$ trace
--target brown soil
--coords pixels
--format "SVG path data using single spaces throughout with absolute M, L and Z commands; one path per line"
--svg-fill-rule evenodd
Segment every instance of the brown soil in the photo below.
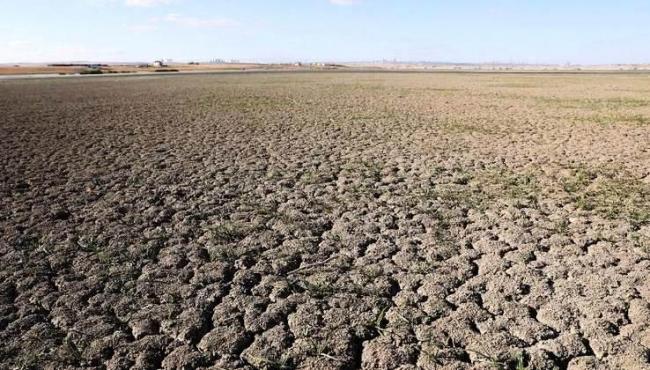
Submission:
M 642 369 L 650 367 L 650 102 L 647 75 L 517 75 L 348 73 L 278 74 L 163 76 L 0 81 L 0 368 L 35 369 L 474 369 Z
M 0 66 L 0 76 L 5 75 L 19 75 L 42 74 L 77 74 L 87 69 L 83 67 L 61 67 L 39 66 Z
M 181 72 L 224 72 L 250 70 L 304 70 L 310 67 L 295 67 L 291 65 L 242 63 L 235 64 L 201 64 L 197 65 L 181 64 L 173 64 L 163 68 L 147 67 L 141 68 L 136 65 L 123 65 L 115 64 L 101 67 L 102 73 L 151 73 L 166 69 Z M 57 74 L 77 74 L 90 70 L 85 67 L 67 67 L 40 65 L 19 65 L 15 66 L 0 66 L 0 76 L 7 75 Z

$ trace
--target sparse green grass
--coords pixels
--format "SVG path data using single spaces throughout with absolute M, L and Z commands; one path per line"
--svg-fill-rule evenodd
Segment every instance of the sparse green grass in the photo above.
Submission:
M 630 240 L 635 247 L 639 248 L 647 253 L 650 253 L 650 236 L 638 232 L 634 232 L 629 235 Z
M 242 256 L 240 254 L 234 247 L 230 246 L 226 246 L 220 245 L 222 246 L 216 246 L 208 247 L 208 252 L 211 261 L 217 261 L 228 262 L 232 263 Z
M 369 281 L 371 281 L 380 276 L 383 274 L 382 268 L 378 266 L 368 266 L 366 267 L 362 267 L 358 269 L 359 273 L 365 278 Z
M 640 226 L 650 222 L 650 186 L 625 174 L 612 169 L 600 168 L 588 168 L 583 165 L 572 169 L 572 174 L 561 179 L 563 189 L 575 203 L 577 208 L 586 211 L 591 211 L 610 219 L 625 219 L 635 226 Z
M 501 168 L 486 171 L 480 174 L 477 178 L 477 182 L 482 184 L 482 190 L 494 201 L 501 199 L 515 200 L 527 204 L 533 204 L 537 202 L 537 198 L 540 192 L 536 175 L 530 172 L 517 173 L 506 169 Z
M 583 166 L 577 166 L 571 170 L 571 174 L 560 179 L 560 184 L 563 191 L 568 194 L 578 209 L 599 214 L 609 219 L 625 219 L 636 227 L 650 223 L 650 186 L 614 169 L 600 168 L 590 168 Z M 419 196 L 425 199 L 435 199 L 454 207 L 463 207 L 469 209 L 484 210 L 504 202 L 518 206 L 535 206 L 541 197 L 546 196 L 539 184 L 538 174 L 530 172 L 516 172 L 503 168 L 495 168 L 473 173 L 461 173 L 450 183 L 440 184 L 420 192 Z M 557 223 L 556 227 L 559 231 L 566 230 L 568 223 L 564 220 Z
M 332 295 L 336 293 L 337 289 L 331 283 L 324 281 L 318 281 L 314 283 L 304 280 L 302 282 L 302 286 L 312 297 L 321 299 Z
M 523 352 L 520 352 L 514 355 L 496 356 L 488 354 L 473 350 L 468 350 L 466 351 L 473 353 L 479 357 L 483 361 L 489 363 L 492 368 L 496 370 L 506 370 L 510 369 L 521 370 L 527 370 L 525 356 Z
M 101 251 L 97 253 L 96 254 L 96 255 L 98 259 L 102 264 L 106 265 L 111 263 L 112 259 L 111 253 L 106 251 Z
M 16 247 L 21 250 L 30 251 L 37 249 L 41 243 L 41 237 L 37 234 L 28 234 L 21 235 L 16 241 Z
M 280 170 L 276 169 L 271 169 L 267 171 L 265 176 L 268 179 L 276 180 L 281 179 L 283 178 L 283 174 Z
M 351 174 L 355 174 L 359 176 L 364 179 L 370 179 L 376 182 L 381 180 L 383 164 L 376 161 L 364 160 L 358 160 L 360 161 L 349 162 L 342 166 L 342 169 Z
M 438 126 L 444 133 L 453 134 L 468 134 L 475 133 L 487 135 L 494 135 L 500 133 L 495 126 L 484 125 L 473 123 L 469 123 L 468 121 L 461 119 L 449 119 L 449 120 L 439 123 Z
M 278 359 L 272 358 L 265 358 L 260 356 L 256 356 L 251 354 L 246 354 L 241 357 L 256 369 L 277 370 L 285 370 L 294 368 L 291 358 L 288 356 L 282 356 Z
M 530 88 L 543 87 L 539 85 L 531 83 L 523 82 L 509 82 L 505 83 L 495 83 L 490 85 L 491 87 L 498 88 Z
M 218 242 L 229 243 L 233 243 L 238 241 L 242 239 L 246 236 L 247 232 L 247 227 L 239 223 L 230 221 L 225 221 L 213 226 L 209 229 L 212 239 Z
M 280 96 L 249 95 L 251 96 L 244 95 L 240 96 L 232 96 L 225 100 L 222 95 L 219 99 L 217 103 L 219 107 L 234 111 L 247 113 L 256 111 L 260 111 L 272 109 L 278 109 L 289 105 L 291 101 Z
M 81 249 L 83 251 L 95 253 L 99 252 L 102 246 L 102 244 L 98 239 L 93 236 L 85 236 L 78 239 L 77 244 Z
M 374 319 L 369 325 L 372 329 L 376 330 L 380 335 L 382 335 L 386 334 L 385 323 L 385 319 L 386 313 L 390 307 L 391 306 L 385 305 L 387 306 L 382 307 L 377 314 Z
M 411 266 L 411 270 L 413 273 L 425 275 L 430 274 L 435 271 L 435 266 L 425 261 L 417 261 Z M 438 236 L 439 239 L 444 239 L 440 236 Z
M 308 170 L 304 172 L 303 172 L 299 180 L 303 183 L 309 185 L 318 184 L 324 182 L 328 180 L 328 176 L 317 170 Z
M 562 108 L 573 108 L 595 110 L 614 110 L 622 108 L 632 108 L 645 107 L 650 105 L 650 101 L 645 99 L 620 97 L 614 98 L 598 98 L 590 99 L 568 98 L 538 96 L 533 99 L 540 103 Z
M 560 234 L 564 234 L 568 231 L 569 223 L 567 219 L 563 218 L 554 223 L 554 231 L 555 231 Z
M 194 103 L 203 111 L 212 111 L 244 113 L 253 113 L 285 108 L 291 105 L 292 101 L 288 98 L 281 96 L 267 96 L 251 92 L 239 95 L 231 95 L 219 90 L 218 92 L 209 92 L 197 99 Z
M 580 116 L 576 117 L 577 120 L 590 123 L 594 123 L 602 125 L 617 124 L 621 123 L 641 126 L 650 125 L 650 117 L 642 114 L 613 114 L 602 114 L 587 116 Z
M 104 72 L 100 69 L 92 68 L 94 69 L 89 69 L 80 71 L 79 73 L 82 75 L 88 75 L 103 74 Z
M 518 370 L 526 370 L 527 368 L 526 369 L 524 354 L 522 353 L 520 353 L 516 356 L 515 361 L 516 361 L 515 365 L 515 369 Z
M 419 195 L 425 198 L 437 199 L 453 207 L 463 207 L 469 209 L 484 210 L 498 203 L 505 201 L 522 205 L 531 205 L 536 202 L 539 192 L 536 175 L 532 173 L 519 173 L 503 168 L 494 168 L 472 173 L 461 173 L 450 183 L 436 185 L 432 188 L 423 190 Z
M 140 187 L 145 184 L 144 183 L 143 179 L 139 176 L 135 175 L 128 177 L 126 184 L 127 183 L 128 186 L 136 187 Z

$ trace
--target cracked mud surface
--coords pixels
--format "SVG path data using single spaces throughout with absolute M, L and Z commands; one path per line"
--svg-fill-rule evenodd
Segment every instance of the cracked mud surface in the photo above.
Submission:
M 483 369 L 524 367 L 531 369 L 650 369 L 650 78 L 646 75 L 528 75 L 305 73 L 11 81 L 0 82 L 0 264 L 0 368 L 7 369 Z

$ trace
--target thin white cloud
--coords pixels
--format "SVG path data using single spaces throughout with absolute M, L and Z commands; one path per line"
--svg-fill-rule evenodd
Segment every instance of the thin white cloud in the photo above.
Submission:
M 361 2 L 361 0 L 329 0 L 330 3 L 336 5 L 342 5 L 344 6 L 357 4 Z
M 132 7 L 149 8 L 157 6 L 168 5 L 182 1 L 180 0 L 78 0 L 83 3 L 90 4 L 88 5 L 105 6 L 119 4 L 128 7 Z
M 24 40 L 12 40 L 7 43 L 8 47 L 16 49 L 27 49 L 33 47 L 33 46 L 32 42 Z
M 146 33 L 156 31 L 158 30 L 158 26 L 156 24 L 152 23 L 144 23 L 146 24 L 133 25 L 126 27 L 128 31 L 135 33 Z
M 238 23 L 230 19 L 222 18 L 201 18 L 188 16 L 184 16 L 179 14 L 169 14 L 161 19 L 161 21 L 177 25 L 182 27 L 193 28 L 224 28 L 236 26 Z
M 125 0 L 125 5 L 132 7 L 151 7 L 159 5 L 165 5 L 170 3 L 174 0 Z
M 79 44 L 65 44 L 51 43 L 44 40 L 12 40 L 5 43 L 0 42 L 0 50 L 4 50 L 0 58 L 0 63 L 41 62 L 62 62 L 85 61 L 117 61 L 122 60 L 125 53 L 121 50 L 108 47 L 98 47 Z
M 130 32 L 137 33 L 146 33 L 160 30 L 164 25 L 173 26 L 181 28 L 202 29 L 216 29 L 234 27 L 239 25 L 239 23 L 233 20 L 225 18 L 202 18 L 182 15 L 180 14 L 172 13 L 162 17 L 151 18 L 146 23 L 127 26 L 127 28 Z

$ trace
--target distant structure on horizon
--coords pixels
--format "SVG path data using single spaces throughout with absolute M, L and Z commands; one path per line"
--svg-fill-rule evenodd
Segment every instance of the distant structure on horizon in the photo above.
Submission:
M 212 59 L 207 63 L 210 64 L 237 64 L 241 63 L 240 60 L 236 59 L 233 59 L 227 60 L 219 58 L 214 58 L 216 59 Z

